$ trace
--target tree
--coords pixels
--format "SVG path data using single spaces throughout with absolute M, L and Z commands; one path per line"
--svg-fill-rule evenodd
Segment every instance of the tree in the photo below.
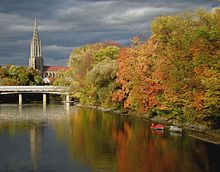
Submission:
M 219 69 L 216 64 L 219 64 L 220 28 L 219 18 L 220 14 L 219 10 L 210 13 L 203 10 L 198 10 L 194 12 L 190 12 L 172 16 L 159 17 L 154 20 L 152 27 L 153 34 L 157 40 L 158 46 L 157 55 L 159 59 L 163 59 L 164 63 L 160 66 L 164 76 L 165 76 L 161 81 L 164 88 L 164 95 L 161 101 L 168 111 L 168 112 L 177 116 L 184 115 L 185 120 L 186 119 L 201 121 L 205 121 L 206 119 L 217 115 L 214 111 L 219 110 L 219 104 L 217 101 L 220 95 L 217 90 L 218 84 L 215 80 L 217 80 L 219 76 Z M 214 87 L 206 83 L 215 83 Z M 216 104 L 210 104 L 207 102 L 213 102 L 213 99 Z M 216 94 L 212 94 L 215 89 Z
M 112 42 L 106 42 L 102 43 L 98 43 L 85 45 L 81 47 L 74 49 L 70 56 L 69 64 L 70 68 L 67 72 L 61 74 L 61 77 L 56 78 L 55 84 L 64 84 L 68 83 L 71 88 L 72 92 L 72 96 L 76 97 L 80 99 L 81 103 L 106 107 L 112 106 L 111 95 L 115 87 L 117 87 L 115 83 L 116 73 L 117 67 L 115 59 L 116 59 L 120 48 L 116 43 Z M 64 80 L 61 78 L 65 78 Z
M 155 42 L 153 37 L 148 41 L 144 43 L 140 42 L 140 41 L 136 36 L 132 41 L 132 46 L 128 48 L 121 49 L 118 59 L 118 63 L 117 80 L 121 87 L 113 96 L 113 100 L 118 101 L 122 103 L 124 108 L 130 110 L 135 111 L 140 113 L 144 113 L 149 112 L 149 110 L 157 105 L 157 97 L 161 92 L 162 90 L 156 80 L 152 78 L 153 73 L 154 69 L 153 70 L 154 53 L 156 46 Z
M 18 66 L 10 65 L 5 66 L 7 67 L 1 67 L 0 70 L 0 76 L 1 80 L 0 81 L 0 85 L 42 85 L 43 83 L 43 81 L 41 75 L 39 71 L 34 69 L 30 67 Z

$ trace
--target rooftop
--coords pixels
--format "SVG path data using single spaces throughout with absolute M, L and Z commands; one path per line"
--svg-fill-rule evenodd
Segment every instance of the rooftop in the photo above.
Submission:
M 44 66 L 43 69 L 43 71 L 55 71 L 62 70 L 66 70 L 69 68 L 66 66 Z

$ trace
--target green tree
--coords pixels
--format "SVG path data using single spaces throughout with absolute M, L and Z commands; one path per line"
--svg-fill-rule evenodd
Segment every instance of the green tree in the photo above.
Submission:
M 43 81 L 41 75 L 39 71 L 34 69 L 30 67 L 20 66 L 8 65 L 5 67 L 1 67 L 0 70 L 0 85 L 42 85 L 43 83 Z
M 101 106 L 107 107 L 112 106 L 111 95 L 113 91 L 117 84 L 115 84 L 116 73 L 117 67 L 115 59 L 116 59 L 120 48 L 116 43 L 110 42 L 106 42 L 104 43 L 98 43 L 85 45 L 81 47 L 74 49 L 70 56 L 69 64 L 70 68 L 66 72 L 62 72 L 55 82 L 56 85 L 61 85 L 66 84 L 70 86 L 72 91 L 72 96 L 79 98 L 82 103 Z
M 183 114 L 184 118 L 199 121 L 205 121 L 209 118 L 216 118 L 217 113 L 212 113 L 218 109 L 219 111 L 219 102 L 217 102 L 218 98 L 220 95 L 217 90 L 218 88 L 218 83 L 213 87 L 207 83 L 215 83 L 219 76 L 219 69 L 217 64 L 219 64 L 220 28 L 219 17 L 220 19 L 220 13 L 219 9 L 214 12 L 207 12 L 203 10 L 198 10 L 194 12 L 189 12 L 177 15 L 159 17 L 154 20 L 152 27 L 153 34 L 156 38 L 158 43 L 158 48 L 157 55 L 159 59 L 163 59 L 164 62 L 161 66 L 161 70 L 165 76 L 161 82 L 165 90 L 162 102 L 168 111 L 170 113 L 177 117 Z M 215 94 L 212 93 L 215 89 Z M 214 102 L 209 104 L 208 102 Z

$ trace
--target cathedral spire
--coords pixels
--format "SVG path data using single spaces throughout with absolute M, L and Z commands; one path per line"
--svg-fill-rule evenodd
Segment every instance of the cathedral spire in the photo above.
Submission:
M 37 19 L 35 18 L 33 33 L 33 37 L 31 42 L 30 45 L 30 51 L 29 66 L 34 67 L 32 68 L 37 69 L 42 72 L 43 70 L 43 62 L 41 50 L 41 41 L 39 37 L 37 25 Z
M 35 28 L 37 28 L 37 19 L 35 17 Z
M 35 18 L 34 28 L 33 35 L 33 40 L 36 39 L 40 40 L 39 39 L 38 31 L 37 24 L 37 19 Z

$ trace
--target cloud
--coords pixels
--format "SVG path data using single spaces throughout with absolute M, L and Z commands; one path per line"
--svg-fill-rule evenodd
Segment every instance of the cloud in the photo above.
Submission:
M 73 47 L 68 47 L 57 45 L 47 45 L 42 47 L 43 51 L 43 56 L 45 65 L 59 65 L 64 66 L 68 63 L 67 62 L 69 55 L 73 49 Z M 49 56 L 50 58 L 47 57 Z
M 72 47 L 66 47 L 54 45 L 50 45 L 43 47 L 44 51 L 71 51 L 72 49 Z
M 65 64 L 73 47 L 78 47 L 84 44 L 110 40 L 116 41 L 127 45 L 131 37 L 144 33 L 149 36 L 150 32 L 150 24 L 153 18 L 158 15 L 174 13 L 180 11 L 193 9 L 199 7 L 203 7 L 209 10 L 220 5 L 216 1 L 198 0 L 187 0 L 183 1 L 175 0 L 95 0 L 21 0 L 1 0 L 0 11 L 0 41 L 0 64 L 12 63 L 17 64 L 28 64 L 29 50 L 29 43 L 32 37 L 33 26 L 35 16 L 38 20 L 38 24 L 39 34 L 42 41 L 43 49 L 43 56 L 46 64 L 48 65 Z
M 45 58 L 44 60 L 44 64 L 49 66 L 53 66 L 51 65 L 56 66 L 66 66 L 68 61 L 68 59 L 61 59 L 49 58 Z

